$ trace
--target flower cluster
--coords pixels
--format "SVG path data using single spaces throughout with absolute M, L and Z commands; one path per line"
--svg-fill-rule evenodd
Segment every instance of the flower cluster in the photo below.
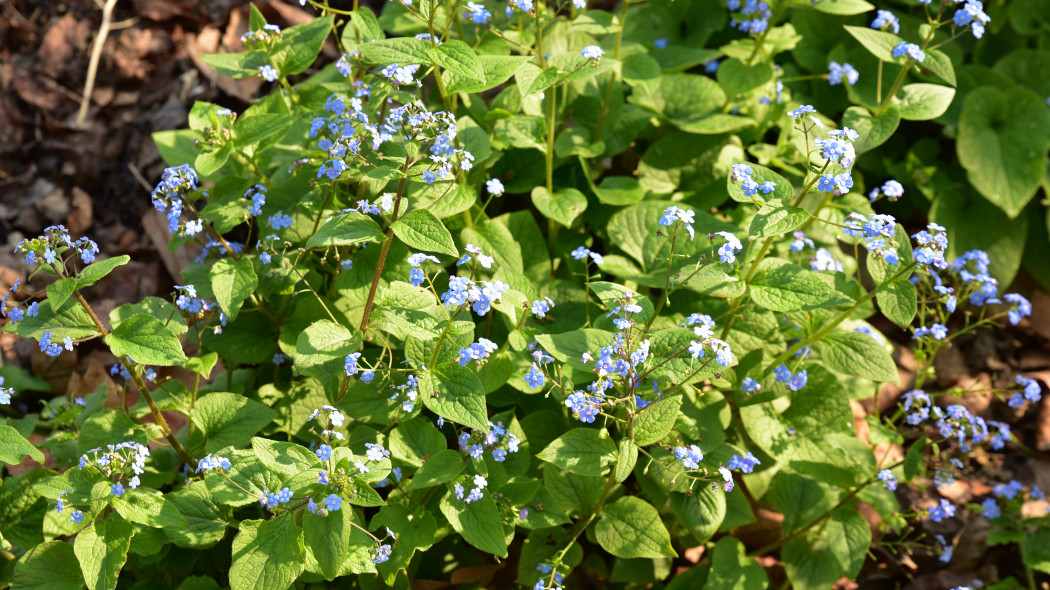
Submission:
M 487 487 L 488 483 L 486 478 L 479 474 L 473 476 L 473 488 L 464 496 L 466 490 L 462 484 L 458 482 L 454 484 L 453 488 L 457 499 L 463 500 L 467 504 L 480 500 L 484 497 L 483 490 Z
M 869 201 L 874 202 L 881 196 L 885 196 L 891 201 L 895 201 L 905 194 L 903 187 L 897 180 L 889 179 L 879 188 L 874 188 L 869 194 Z
M 848 215 L 845 221 L 843 232 L 846 236 L 856 237 L 862 234 L 866 239 L 866 247 L 871 254 L 882 259 L 888 264 L 895 265 L 899 264 L 900 259 L 896 247 L 888 240 L 894 236 L 896 225 L 896 220 L 892 215 L 874 214 L 869 218 L 855 212 Z
M 1015 383 L 1021 387 L 1021 391 L 1012 395 L 1007 404 L 1013 408 L 1020 408 L 1027 402 L 1035 403 L 1040 401 L 1041 397 L 1041 388 L 1038 382 L 1030 378 L 1019 375 L 1015 377 Z
M 589 257 L 596 265 L 604 265 L 604 257 L 600 254 L 584 247 L 580 246 L 575 249 L 571 252 L 571 256 L 576 260 L 581 260 L 586 261 Z
M 714 337 L 715 322 L 710 316 L 699 314 L 694 314 L 686 321 L 687 325 L 694 325 L 693 331 L 698 340 L 691 341 L 688 349 L 693 359 L 705 357 L 705 349 L 712 351 L 715 356 L 715 361 L 722 367 L 729 367 L 734 361 L 730 345 L 726 342 Z
M 457 275 L 449 278 L 449 289 L 441 295 L 441 300 L 446 307 L 457 307 L 469 303 L 474 312 L 481 316 L 486 315 L 491 309 L 492 304 L 500 302 L 504 293 L 509 289 L 509 285 L 497 280 L 492 282 L 486 281 L 477 282 L 467 277 Z
M 729 24 L 739 30 L 753 35 L 757 35 L 763 32 L 768 28 L 769 20 L 772 16 L 772 12 L 766 2 L 761 0 L 727 0 L 727 8 L 734 13 Z
M 483 365 L 486 359 L 498 348 L 497 344 L 485 338 L 481 337 L 477 342 L 472 344 L 468 347 L 461 347 L 459 351 L 459 365 L 466 366 L 471 360 L 476 361 L 477 365 Z
M 876 17 L 869 26 L 874 29 L 887 29 L 894 34 L 898 34 L 900 30 L 900 24 L 898 18 L 893 14 L 886 10 L 877 10 Z
M 793 374 L 789 368 L 784 363 L 775 368 L 773 372 L 776 381 L 786 385 L 792 391 L 798 391 L 804 387 L 808 380 L 808 372 L 804 369 Z
M 851 86 L 855 85 L 859 79 L 859 72 L 849 63 L 838 64 L 837 62 L 831 61 L 828 67 L 828 79 L 829 85 L 840 85 L 844 81 Z
M 906 56 L 915 61 L 922 63 L 925 59 L 925 54 L 919 46 L 913 43 L 908 43 L 904 41 L 900 41 L 892 50 L 892 56 L 898 58 Z
M 691 242 L 695 236 L 693 225 L 694 221 L 694 211 L 680 208 L 672 205 L 665 210 L 659 221 L 659 225 L 664 226 L 671 226 L 679 221 L 685 224 L 685 226 L 690 236 Z
M 934 267 L 940 269 L 947 268 L 947 263 L 943 257 L 948 245 L 948 240 L 945 228 L 934 223 L 929 223 L 926 230 L 918 232 L 912 236 L 920 247 L 915 250 L 914 257 L 916 262 L 923 267 Z
M 106 478 L 116 478 L 112 492 L 119 497 L 124 493 L 120 480 L 126 475 L 129 468 L 133 474 L 128 482 L 128 486 L 133 489 L 138 487 L 140 483 L 139 476 L 144 473 L 146 460 L 150 454 L 149 449 L 143 445 L 133 441 L 127 441 L 113 445 L 108 445 L 104 451 L 101 447 L 95 448 L 82 455 L 79 461 L 79 469 L 83 470 L 89 466 L 95 466 Z
M 457 439 L 457 445 L 462 452 L 468 454 L 472 459 L 480 460 L 487 449 L 495 461 L 504 462 L 508 454 L 518 453 L 521 440 L 508 430 L 501 421 L 494 423 L 489 421 L 489 430 L 485 432 L 474 430 L 460 433 Z
M 750 165 L 744 163 L 732 164 L 731 171 L 731 180 L 741 183 L 741 189 L 746 197 L 753 197 L 759 192 L 766 194 L 773 193 L 776 189 L 776 183 L 773 181 L 765 181 L 760 184 L 752 178 L 753 170 Z
M 190 192 L 197 189 L 199 180 L 196 171 L 186 164 L 180 166 L 166 168 L 162 174 L 162 178 L 151 194 L 152 203 L 155 209 L 162 212 L 166 212 L 169 233 L 173 234 L 180 229 L 180 219 L 183 209 L 183 198 Z M 199 228 L 196 223 L 193 228 L 186 230 L 188 235 L 193 235 L 194 230 Z
M 3 387 L 5 381 L 4 377 L 0 376 L 0 405 L 10 405 L 13 397 L 15 395 L 15 391 L 13 387 Z
M 985 13 L 983 9 L 983 3 L 979 0 L 966 0 L 964 6 L 955 12 L 952 20 L 954 25 L 958 27 L 969 27 L 975 38 L 980 39 L 983 35 L 985 31 L 985 27 L 991 20 L 990 16 Z

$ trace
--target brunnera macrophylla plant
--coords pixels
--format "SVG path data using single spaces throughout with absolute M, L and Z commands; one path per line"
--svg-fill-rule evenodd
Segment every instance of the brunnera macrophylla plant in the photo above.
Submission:
M 955 248 L 948 227 L 935 223 L 908 229 L 882 207 L 908 197 L 910 179 L 872 173 L 859 163 L 907 121 L 942 118 L 955 97 L 955 61 L 940 49 L 960 37 L 982 37 L 993 23 L 979 1 L 927 3 L 906 22 L 861 0 L 623 3 L 611 12 L 573 3 L 409 0 L 347 11 L 309 0 L 317 19 L 282 31 L 253 7 L 243 52 L 204 57 L 221 74 L 273 82 L 272 91 L 242 112 L 198 101 L 186 129 L 154 135 L 169 166 L 148 198 L 167 219 L 172 249 L 187 248 L 196 256 L 171 293 L 98 313 L 83 293 L 127 261 L 56 225 L 16 247 L 31 272 L 0 303 L 6 332 L 35 340 L 50 358 L 83 345 L 111 351 L 119 404 L 100 391 L 31 408 L 12 387 L 1 388 L 0 462 L 49 461 L 1 482 L 2 583 L 18 588 L 115 588 L 120 579 L 151 586 L 269 590 L 324 585 L 403 588 L 474 564 L 519 565 L 499 579 L 536 589 L 572 587 L 575 575 L 689 588 L 764 587 L 770 579 L 754 557 L 777 554 L 795 588 L 825 588 L 858 575 L 872 544 L 951 557 L 952 541 L 921 536 L 921 524 L 979 512 L 1024 553 L 1029 582 L 1046 563 L 1047 516 L 1021 513 L 1021 503 L 1043 492 L 1019 481 L 1003 482 L 980 504 L 903 505 L 893 491 L 903 483 L 942 486 L 973 470 L 971 456 L 1010 449 L 1009 423 L 957 404 L 961 391 L 927 391 L 938 351 L 983 327 L 1021 323 L 1032 307 L 1022 295 L 1005 292 L 989 253 Z M 868 416 L 869 440 L 858 439 L 849 401 L 876 397 L 881 385 L 900 381 L 887 336 L 911 339 L 919 364 L 915 386 L 887 413 Z M 762 547 L 745 546 L 731 530 L 754 521 L 757 507 L 784 513 L 781 536 Z M 994 393 L 1019 412 L 1040 401 L 1039 383 L 1022 376 Z M 670 580 L 672 560 L 701 543 L 711 558 Z M 798 32 L 819 23 L 839 42 L 828 54 Z M 863 501 L 882 517 L 882 535 L 875 537 L 856 507 Z M 317 59 L 327 40 L 341 50 L 334 63 Z M 904 457 L 890 456 L 882 442 L 905 446 Z

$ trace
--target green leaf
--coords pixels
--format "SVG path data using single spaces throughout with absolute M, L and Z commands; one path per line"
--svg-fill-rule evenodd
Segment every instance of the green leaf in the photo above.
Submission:
M 444 76 L 447 80 L 447 88 L 449 92 L 478 93 L 495 87 L 505 82 L 532 58 L 528 56 L 506 55 L 495 55 L 488 54 L 478 56 L 485 74 L 484 81 L 480 82 L 470 77 L 462 77 L 451 71 L 446 71 Z
M 677 519 L 693 536 L 697 543 L 704 543 L 717 532 L 726 515 L 726 494 L 720 487 L 704 486 L 696 486 L 691 495 L 675 493 L 670 495 L 671 507 Z
M 136 303 L 123 304 L 113 309 L 109 315 L 111 326 L 116 327 L 129 318 L 138 315 L 150 315 L 161 321 L 176 336 L 186 333 L 188 329 L 186 322 L 181 313 L 177 311 L 171 303 L 157 297 L 149 296 Z
M 882 383 L 899 383 L 899 373 L 889 351 L 868 334 L 850 331 L 851 332 L 836 332 L 826 336 L 816 344 L 824 363 L 832 370 L 840 374 L 856 376 Z
M 595 529 L 596 538 L 603 549 L 618 557 L 625 558 L 645 558 L 678 557 L 671 545 L 670 536 L 656 509 L 646 501 L 634 496 L 625 496 L 614 502 L 605 506 L 601 512 L 602 516 Z
M 466 542 L 486 553 L 502 557 L 508 557 L 507 544 L 499 511 L 490 494 L 486 494 L 482 499 L 468 504 L 456 498 L 453 493 L 447 492 L 440 500 L 440 509 L 454 530 L 461 535 Z
M 287 28 L 282 32 L 282 37 L 276 44 L 272 58 L 273 63 L 283 77 L 301 73 L 313 64 L 331 30 L 335 15 L 330 14 L 324 17 L 316 18 L 308 23 Z
M 128 356 L 137 363 L 159 366 L 173 366 L 185 364 L 187 360 L 178 338 L 159 320 L 148 315 L 137 315 L 126 319 L 104 338 L 106 343 L 118 358 Z
M 353 510 L 346 508 L 324 516 L 319 516 L 313 513 L 305 512 L 303 518 L 304 539 L 306 549 L 312 554 L 318 565 L 322 576 L 330 581 L 339 575 L 343 565 L 349 556 L 350 538 L 354 530 L 352 523 Z
M 856 578 L 864 562 L 872 540 L 871 530 L 865 518 L 855 510 L 843 507 L 832 511 L 830 519 L 825 528 L 825 535 L 829 549 L 838 562 L 842 576 L 850 578 Z
M 883 314 L 888 319 L 904 330 L 911 324 L 917 313 L 917 294 L 915 286 L 905 276 L 889 283 L 884 283 L 878 286 L 875 300 Z
M 865 13 L 875 9 L 875 6 L 864 0 L 821 0 L 811 7 L 820 12 L 838 15 L 853 15 Z
M 942 51 L 935 49 L 930 49 L 926 51 L 926 59 L 921 65 L 950 86 L 955 87 L 957 82 L 951 58 Z
M 176 546 L 189 548 L 205 549 L 214 545 L 223 539 L 232 514 L 228 508 L 221 508 L 213 499 L 205 481 L 195 481 L 189 484 L 165 495 L 166 500 L 182 514 L 187 524 L 186 526 L 165 527 L 164 532 Z
M 14 465 L 22 462 L 27 454 L 33 460 L 42 464 L 44 461 L 44 456 L 42 452 L 37 449 L 13 427 L 5 425 L 0 425 L 0 462 Z
M 774 509 L 784 515 L 782 526 L 783 534 L 788 535 L 794 533 L 812 522 L 831 509 L 837 500 L 837 496 L 828 485 L 806 476 L 786 470 L 780 470 L 772 479 L 766 497 Z
M 176 505 L 170 502 L 159 492 L 142 488 L 126 489 L 122 496 L 111 498 L 110 503 L 119 514 L 126 520 L 150 527 L 159 528 L 169 527 L 174 528 L 188 528 L 188 523 L 179 511 Z
M 200 153 L 195 159 L 193 167 L 202 176 L 209 176 L 220 170 L 225 164 L 229 158 L 233 147 L 229 144 L 224 144 L 215 149 Z M 199 147 L 204 148 L 203 144 Z
M 768 61 L 760 61 L 752 65 L 746 65 L 738 59 L 726 59 L 719 67 L 716 74 L 718 82 L 728 96 L 733 97 L 745 94 L 766 84 L 772 80 L 774 75 L 774 70 Z
M 753 218 L 748 230 L 749 239 L 754 239 L 773 236 L 778 236 L 795 230 L 809 219 L 809 212 L 805 210 L 791 205 L 786 202 L 771 200 L 762 206 Z
M 820 547 L 815 547 L 806 542 L 804 538 L 789 540 L 781 549 L 781 555 L 787 575 L 793 587 L 799 590 L 821 590 L 832 587 L 841 576 L 840 570 L 837 559 L 822 542 Z
M 548 352 L 558 360 L 567 364 L 575 369 L 586 371 L 593 371 L 593 365 L 589 367 L 580 360 L 584 352 L 597 350 L 603 346 L 607 346 L 613 340 L 613 335 L 609 332 L 587 328 L 556 334 L 540 334 L 536 338 L 544 350 Z
M 580 216 L 586 209 L 588 204 L 586 196 L 581 192 L 573 188 L 563 188 L 552 194 L 544 187 L 540 186 L 533 189 L 531 193 L 532 202 L 544 216 L 557 222 L 567 228 L 571 227 L 576 218 Z
M 225 258 L 215 262 L 210 269 L 209 273 L 212 290 L 217 302 L 222 310 L 230 320 L 236 319 L 244 300 L 248 298 L 258 285 L 258 280 L 251 259 L 247 258 L 236 260 Z
M 33 317 L 25 317 L 22 321 L 15 323 L 7 321 L 3 327 L 3 331 L 25 338 L 34 338 L 39 339 L 43 332 L 51 332 L 53 340 L 60 341 L 66 337 L 79 338 L 99 335 L 98 329 L 79 302 L 74 299 L 67 299 L 57 312 L 49 306 L 40 306 L 37 315 Z
M 599 430 L 592 428 L 575 428 L 567 432 L 549 444 L 538 456 L 542 460 L 574 473 L 591 476 L 602 476 L 609 467 L 615 463 L 617 446 L 609 437 L 601 438 Z
M 647 446 L 663 439 L 672 430 L 682 404 L 682 395 L 673 395 L 664 397 L 640 410 L 634 419 L 634 442 L 641 446 Z
M 597 187 L 591 186 L 601 203 L 620 206 L 633 204 L 643 199 L 646 192 L 637 179 L 629 176 L 605 176 Z
M 213 452 L 227 446 L 242 447 L 248 444 L 253 436 L 277 416 L 277 412 L 263 404 L 234 393 L 216 392 L 200 398 L 196 403 L 191 417 L 193 421 L 203 432 L 207 439 L 206 452 Z
M 392 227 L 396 236 L 407 245 L 418 250 L 440 253 L 455 257 L 460 256 L 451 235 L 440 219 L 428 210 L 418 209 L 409 212 L 393 223 Z
M 417 417 L 407 420 L 400 420 L 390 436 L 390 450 L 394 458 L 402 462 L 417 468 L 423 464 L 423 459 L 434 455 L 447 448 L 445 437 L 434 425 L 431 421 L 422 417 Z
M 726 94 L 716 82 L 708 77 L 694 74 L 667 74 L 661 77 L 658 84 L 638 86 L 631 95 L 631 101 L 670 121 L 674 125 L 685 130 L 707 116 L 720 110 L 726 99 Z
M 105 410 L 92 415 L 82 423 L 80 434 L 77 440 L 77 455 L 83 454 L 91 449 L 130 440 L 143 444 L 147 442 L 146 437 L 139 426 L 128 415 L 116 410 Z
M 898 63 L 899 60 L 892 55 L 892 51 L 903 39 L 896 35 L 887 32 L 875 30 L 867 27 L 851 26 L 844 26 L 847 32 L 860 42 L 864 47 L 878 59 L 887 62 L 894 63 Z
M 615 468 L 615 479 L 617 483 L 621 483 L 628 478 L 636 465 L 639 452 L 636 444 L 629 438 L 622 438 L 617 445 L 617 460 Z
M 379 242 L 384 236 L 380 227 L 372 218 L 357 212 L 347 212 L 329 219 L 308 239 L 306 247 L 310 248 L 353 245 L 365 242 Z
M 987 200 L 1014 219 L 1038 191 L 1047 163 L 1046 154 L 1050 144 L 1050 113 L 1042 99 L 1030 92 L 1013 88 L 982 86 L 970 92 L 965 99 L 959 121 L 958 139 L 956 145 L 959 161 L 967 171 L 968 180 Z
M 901 118 L 907 120 L 928 120 L 938 118 L 945 113 L 955 96 L 956 90 L 951 87 L 933 84 L 917 83 L 906 85 L 902 88 L 896 103 L 900 111 Z
M 47 298 L 52 310 L 56 312 L 60 310 L 61 306 L 66 302 L 76 289 L 77 285 L 77 279 L 73 276 L 58 280 L 47 286 L 46 290 L 47 294 Z
M 598 298 L 604 307 L 611 310 L 618 306 L 616 300 L 622 301 L 631 293 L 632 302 L 640 307 L 641 311 L 632 316 L 635 322 L 645 323 L 652 317 L 654 310 L 653 305 L 648 297 L 639 294 L 619 284 L 601 281 L 593 281 L 585 284 Z
M 406 489 L 415 489 L 431 487 L 451 481 L 463 473 L 465 466 L 462 455 L 457 451 L 446 449 L 438 452 L 432 456 L 424 463 L 415 474 Z
M 286 512 L 274 519 L 266 521 L 244 520 L 240 522 L 239 531 L 232 543 L 232 564 L 228 572 L 231 590 L 283 590 L 291 586 L 304 570 L 305 552 L 303 530 L 294 522 L 292 513 Z
M 82 590 L 84 583 L 84 579 L 76 557 L 73 545 L 62 541 L 50 541 L 32 547 L 14 563 L 14 571 L 13 590 Z
M 272 113 L 261 113 L 248 116 L 239 117 L 234 124 L 234 146 L 240 148 L 256 146 L 264 143 L 268 145 L 279 140 L 288 131 L 295 119 L 289 116 Z M 258 147 L 254 151 L 259 151 Z
M 129 522 L 114 520 L 96 520 L 77 535 L 73 548 L 80 565 L 89 590 L 106 590 L 115 589 L 120 571 L 126 561 L 133 531 L 133 526 Z
M 341 325 L 326 319 L 312 323 L 299 334 L 296 344 L 294 366 L 297 371 L 323 379 L 327 375 L 344 375 L 345 357 L 355 351 L 360 345 L 362 337 L 359 332 L 355 332 Z
M 266 52 L 258 49 L 235 53 L 222 53 L 201 55 L 200 57 L 203 62 L 220 73 L 235 78 L 246 78 L 258 76 L 258 68 L 269 63 Z
M 854 142 L 855 151 L 859 155 L 881 145 L 893 135 L 899 125 L 901 117 L 899 109 L 896 105 L 890 105 L 880 116 L 874 116 L 865 108 L 854 106 L 847 108 L 843 115 L 843 126 L 856 130 L 860 137 Z
M 711 559 L 711 571 L 703 590 L 749 590 L 768 587 L 769 580 L 765 570 L 754 559 L 747 556 L 745 547 L 739 540 L 731 536 L 725 536 L 716 543 Z
M 757 304 L 769 310 L 782 312 L 793 311 L 802 311 L 834 306 L 849 303 L 848 299 L 830 287 L 814 272 L 780 259 L 768 258 L 761 262 L 750 286 L 751 296 Z
M 485 73 L 480 60 L 474 50 L 465 42 L 458 40 L 450 40 L 436 47 L 432 46 L 427 49 L 427 55 L 444 69 L 466 78 L 481 82 L 485 82 Z
M 439 365 L 420 378 L 419 391 L 424 405 L 442 417 L 477 430 L 488 431 L 488 421 L 484 389 L 479 378 L 473 370 L 454 363 Z
M 116 268 L 127 264 L 130 260 L 130 256 L 126 255 L 122 255 L 103 260 L 99 260 L 82 269 L 77 279 L 77 288 L 82 288 L 90 286 L 94 284 L 106 276 Z
M 427 51 L 433 44 L 419 39 L 404 37 L 400 38 L 385 39 L 363 44 L 359 48 L 364 58 L 370 62 L 384 66 L 396 63 L 400 65 L 423 64 L 429 63 Z
M 742 189 L 742 183 L 733 180 L 730 174 L 726 176 L 726 182 L 729 195 L 734 201 L 748 203 L 760 202 L 764 200 L 779 203 L 791 203 L 794 197 L 792 184 L 781 175 L 766 167 L 758 164 L 748 164 L 752 169 L 752 179 L 760 185 L 768 181 L 775 184 L 775 192 L 765 195 L 760 193 L 755 196 L 745 196 Z

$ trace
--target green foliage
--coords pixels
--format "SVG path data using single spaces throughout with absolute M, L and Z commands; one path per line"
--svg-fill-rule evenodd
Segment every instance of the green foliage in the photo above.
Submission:
M 762 589 L 785 575 L 792 588 L 827 588 L 859 576 L 873 544 L 919 552 L 913 521 L 942 515 L 894 494 L 895 486 L 979 473 L 969 458 L 1011 445 L 1001 416 L 1037 406 L 1039 395 L 1024 380 L 992 389 L 1001 400 L 978 419 L 952 398 L 966 391 L 936 392 L 937 352 L 986 326 L 1027 321 L 1025 303 L 1005 290 L 1022 271 L 1050 285 L 1046 204 L 1050 69 L 1043 41 L 1050 15 L 1034 0 L 993 7 L 987 30 L 953 24 L 954 3 L 937 12 L 899 6 L 900 34 L 870 26 L 876 6 L 864 0 L 770 1 L 768 16 L 695 0 L 654 0 L 604 9 L 537 2 L 528 12 L 472 5 L 426 0 L 344 11 L 310 1 L 317 18 L 279 31 L 252 5 L 243 52 L 201 56 L 220 76 L 268 78 L 268 92 L 238 114 L 206 101 L 191 107 L 187 128 L 153 135 L 168 168 L 152 198 L 171 225 L 171 252 L 194 241 L 206 245 L 170 295 L 124 304 L 99 317 L 89 289 L 131 258 L 95 258 L 94 245 L 53 228 L 18 245 L 33 283 L 4 300 L 5 332 L 35 340 L 51 358 L 90 340 L 117 358 L 111 386 L 79 399 L 7 396 L 51 389 L 47 381 L 3 367 L 0 461 L 11 466 L 0 481 L 0 548 L 10 564 L 0 572 L 0 587 L 45 589 L 138 587 L 275 589 L 318 585 L 409 588 L 420 583 L 482 585 L 518 583 L 530 588 L 578 587 L 599 579 L 615 587 Z M 1009 503 L 998 494 L 988 542 L 1016 546 L 1022 557 L 1013 575 L 1048 571 L 1046 522 L 1020 510 L 1037 492 L 1023 485 Z M 903 384 L 894 359 L 899 347 L 913 348 L 915 390 L 886 410 L 883 384 Z M 780 513 L 779 539 L 757 544 L 743 527 Z M 686 572 L 677 558 L 699 545 L 704 559 Z M 884 528 L 874 537 L 859 503 L 879 514 Z M 900 444 L 904 457 L 874 450 Z M 761 564 L 784 565 L 772 578 Z

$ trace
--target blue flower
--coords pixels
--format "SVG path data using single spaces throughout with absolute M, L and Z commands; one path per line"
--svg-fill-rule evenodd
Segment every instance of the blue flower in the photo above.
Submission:
M 745 456 L 733 455 L 727 463 L 727 468 L 738 470 L 746 474 L 752 473 L 755 466 L 762 464 L 751 452 L 747 452 Z
M 354 375 L 359 372 L 358 361 L 361 356 L 361 352 L 357 352 L 346 355 L 344 362 L 344 367 L 345 371 L 348 376 Z
M 316 455 L 320 460 L 325 461 L 331 459 L 333 450 L 331 446 L 326 444 L 322 444 L 315 452 Z
M 497 178 L 493 178 L 486 181 L 486 188 L 489 194 L 496 196 L 501 195 L 505 192 L 505 188 L 501 181 Z
M 828 80 L 830 85 L 841 85 L 844 79 L 850 86 L 855 85 L 859 78 L 859 73 L 850 63 L 845 63 L 841 65 L 833 61 L 829 65 Z
M 1011 325 L 1016 325 L 1020 322 L 1022 318 L 1030 316 L 1032 312 L 1031 302 L 1018 293 L 1008 293 L 1003 296 L 1003 300 L 1015 304 L 1007 313 L 1009 321 Z
M 550 311 L 555 305 L 553 301 L 549 297 L 545 297 L 542 299 L 537 299 L 532 302 L 531 311 L 537 317 L 542 318 L 546 316 L 546 313 Z
M 878 479 L 884 482 L 886 489 L 890 491 L 895 491 L 899 482 L 889 469 L 882 469 L 877 475 Z
M 377 564 L 383 563 L 389 560 L 392 553 L 392 547 L 388 544 L 384 544 L 376 549 L 376 554 L 373 558 L 373 562 Z
M 111 494 L 117 496 L 118 498 L 127 492 L 126 491 L 123 485 L 119 482 L 111 485 Z
M 732 263 L 736 261 L 736 252 L 742 251 L 742 244 L 736 236 L 726 231 L 720 231 L 713 234 L 723 237 L 726 241 L 723 245 L 719 247 L 718 252 L 720 261 L 724 263 Z
M 490 11 L 486 9 L 484 5 L 473 2 L 468 2 L 467 4 L 468 14 L 465 14 L 465 18 L 469 18 L 474 24 L 485 24 L 492 15 Z
M 79 510 L 74 510 L 71 514 L 70 521 L 76 524 L 81 524 L 84 517 L 85 516 L 83 512 Z
M 653 41 L 654 47 L 658 49 L 665 49 L 668 45 L 668 38 L 660 38 Z
M 901 41 L 893 48 L 892 53 L 893 57 L 898 58 L 906 55 L 910 58 L 917 62 L 923 62 L 925 59 L 925 54 L 918 45 Z
M 932 521 L 936 522 L 940 522 L 945 519 L 953 517 L 956 511 L 956 507 L 952 503 L 945 499 L 942 499 L 938 505 L 929 510 L 929 516 Z
M 799 119 L 804 115 L 808 113 L 815 113 L 816 111 L 813 106 L 809 105 L 801 105 L 796 109 L 788 112 L 789 116 L 794 119 Z
M 278 78 L 279 74 L 277 70 L 273 67 L 268 64 L 258 68 L 259 74 L 260 77 L 269 82 L 274 82 Z
M 598 60 L 604 55 L 604 51 L 596 45 L 590 45 L 581 50 L 581 55 L 586 58 Z
M 898 34 L 900 29 L 899 25 L 899 21 L 895 15 L 886 10 L 878 10 L 876 18 L 872 22 L 870 26 L 873 29 L 880 29 L 887 28 L 895 34 Z
M 539 388 L 544 384 L 545 378 L 543 372 L 539 370 L 534 363 L 525 377 L 526 382 L 530 388 L 535 389 Z
M 788 388 L 792 391 L 797 391 L 801 389 L 806 385 L 808 379 L 807 370 L 801 370 L 800 372 L 792 376 L 787 382 Z
M 747 377 L 741 382 L 741 387 L 742 391 L 747 392 L 752 392 L 756 391 L 761 390 L 761 384 L 757 381 L 751 377 Z
M 326 509 L 330 512 L 338 511 L 340 510 L 343 499 L 335 494 L 332 494 L 324 499 L 324 504 Z
M 981 504 L 983 511 L 983 517 L 989 520 L 997 518 L 1001 516 L 1001 510 L 995 498 L 989 497 L 984 500 Z
M 691 445 L 688 447 L 676 446 L 673 452 L 676 459 L 680 460 L 687 469 L 692 470 L 699 470 L 699 462 L 703 460 L 703 454 L 700 448 L 696 445 Z

